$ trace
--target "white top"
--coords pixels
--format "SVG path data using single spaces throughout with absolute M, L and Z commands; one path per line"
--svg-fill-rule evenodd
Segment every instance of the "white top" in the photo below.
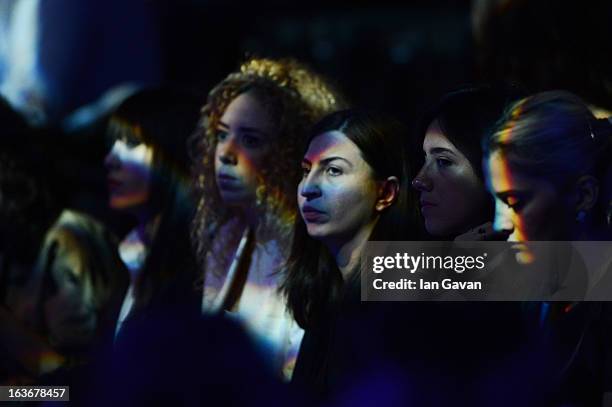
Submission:
M 145 262 L 148 251 L 146 246 L 139 236 L 137 229 L 133 229 L 120 244 L 118 249 L 120 257 L 128 269 L 130 276 L 130 283 L 122 304 L 118 318 L 115 331 L 115 340 L 120 331 L 125 320 L 132 310 L 134 303 L 134 284 Z
M 282 278 L 281 267 L 285 259 L 277 241 L 271 240 L 264 243 L 255 245 L 245 284 L 239 299 L 231 311 L 225 311 L 227 316 L 240 321 L 271 363 L 274 370 L 282 374 L 283 379 L 290 380 L 304 332 L 293 319 L 286 306 L 285 298 L 277 291 Z M 210 253 L 207 257 L 207 272 L 205 276 L 202 305 L 203 314 L 220 312 L 237 274 L 238 264 L 245 251 L 250 231 L 245 230 L 239 242 L 228 267 L 219 269 L 219 265 L 224 263 Z M 236 224 L 221 227 L 220 237 Z

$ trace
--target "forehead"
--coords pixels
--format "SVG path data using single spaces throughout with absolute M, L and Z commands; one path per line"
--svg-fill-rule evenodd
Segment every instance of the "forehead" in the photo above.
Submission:
M 120 158 L 127 161 L 131 161 L 148 164 L 151 164 L 153 159 L 153 148 L 147 144 L 141 143 L 134 147 L 130 147 L 125 141 L 121 140 L 116 140 L 113 145 L 113 149 L 116 155 Z
M 362 160 L 360 151 L 356 144 L 348 138 L 345 134 L 340 131 L 335 130 L 320 134 L 313 138 L 309 145 L 308 149 L 304 158 L 312 162 L 320 161 L 329 157 L 339 157 L 347 159 L 351 161 L 356 160 Z
M 230 102 L 220 119 L 222 122 L 230 127 L 248 127 L 257 128 L 263 130 L 268 130 L 272 127 L 272 123 L 269 112 L 265 108 L 261 102 L 250 92 L 246 92 L 239 95 Z
M 490 189 L 494 191 L 504 191 L 512 189 L 511 176 L 507 163 L 499 151 L 494 151 L 488 158 L 486 161 L 487 183 Z
M 434 120 L 427 129 L 425 137 L 423 143 L 423 149 L 425 152 L 429 152 L 433 149 L 437 148 L 441 148 L 453 151 L 459 153 L 459 151 L 454 145 L 443 133 L 437 120 Z
M 516 168 L 510 166 L 508 160 L 504 157 L 503 153 L 498 150 L 491 153 L 486 162 L 487 176 L 491 189 L 496 192 L 502 192 L 510 190 L 523 190 L 532 189 L 536 190 L 553 188 L 553 184 L 542 178 L 532 176 L 521 171 Z

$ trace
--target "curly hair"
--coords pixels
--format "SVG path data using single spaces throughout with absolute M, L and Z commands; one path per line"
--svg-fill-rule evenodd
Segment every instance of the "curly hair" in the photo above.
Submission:
M 204 267 L 206 255 L 211 249 L 214 233 L 232 217 L 223 203 L 215 184 L 214 161 L 216 145 L 216 129 L 221 117 L 230 103 L 239 95 L 248 92 L 254 96 L 271 115 L 280 134 L 269 155 L 283 158 L 269 161 L 269 165 L 258 174 L 259 184 L 256 192 L 257 206 L 264 215 L 260 228 L 268 235 L 272 235 L 285 243 L 290 237 L 297 207 L 295 193 L 300 174 L 299 162 L 304 149 L 307 134 L 311 126 L 323 116 L 344 106 L 343 98 L 326 80 L 302 64 L 292 59 L 269 59 L 251 58 L 242 64 L 237 72 L 231 73 L 209 93 L 206 105 L 202 108 L 200 124 L 192 139 L 192 155 L 197 201 L 196 215 L 192 227 L 192 237 L 200 265 Z

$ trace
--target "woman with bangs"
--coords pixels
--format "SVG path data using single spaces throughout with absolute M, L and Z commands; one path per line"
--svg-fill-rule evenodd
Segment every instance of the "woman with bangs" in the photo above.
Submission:
M 119 254 L 130 274 L 131 281 L 120 311 L 116 328 L 116 336 L 121 332 L 124 321 L 139 315 L 145 317 L 146 311 L 182 305 L 196 292 L 192 282 L 195 262 L 189 239 L 189 227 L 194 207 L 189 187 L 189 161 L 187 153 L 187 139 L 196 127 L 198 115 L 198 100 L 189 95 L 167 89 L 151 89 L 140 91 L 127 98 L 110 117 L 107 133 L 114 141 L 111 149 L 104 161 L 108 172 L 109 204 L 111 208 L 134 216 L 138 225 L 124 238 L 119 247 Z
M 292 239 L 293 224 L 296 214 L 295 187 L 299 181 L 299 164 L 308 129 L 322 116 L 338 108 L 342 103 L 340 96 L 318 75 L 294 60 L 255 59 L 244 62 L 238 71 L 230 74 L 209 93 L 207 104 L 203 107 L 201 124 L 193 139 L 196 182 L 199 198 L 192 234 L 203 275 L 202 313 L 209 314 L 224 312 L 243 323 L 270 359 L 273 369 L 287 378 L 291 376 L 302 332 L 287 312 L 282 296 L 277 291 Z

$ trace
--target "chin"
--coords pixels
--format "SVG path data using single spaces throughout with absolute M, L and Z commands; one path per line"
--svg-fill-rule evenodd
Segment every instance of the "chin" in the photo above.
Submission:
M 224 205 L 235 208 L 247 207 L 249 203 L 253 201 L 253 200 L 246 197 L 242 195 L 234 194 L 220 194 L 221 199 Z
M 121 198 L 111 197 L 108 202 L 111 209 L 118 210 L 124 210 L 129 208 L 129 205 L 126 205 L 126 204 Z
M 446 228 L 438 223 L 434 221 L 429 221 L 425 220 L 425 228 L 428 234 L 435 237 L 440 237 L 447 236 L 451 233 L 448 233 L 448 228 Z
M 115 210 L 130 210 L 146 204 L 147 202 L 147 198 L 139 195 L 135 195 L 131 196 L 111 196 L 109 199 L 109 207 Z
M 307 224 L 307 229 L 308 235 L 312 238 L 316 240 L 324 240 L 325 238 L 329 236 L 329 235 L 320 224 Z

